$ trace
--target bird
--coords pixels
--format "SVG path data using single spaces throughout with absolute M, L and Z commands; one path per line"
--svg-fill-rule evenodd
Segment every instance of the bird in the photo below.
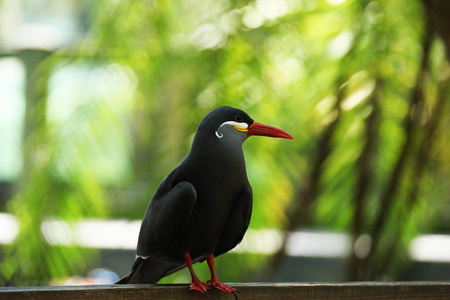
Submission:
M 207 289 L 216 288 L 236 297 L 237 290 L 219 281 L 214 268 L 214 258 L 231 250 L 241 242 L 249 226 L 253 203 L 252 188 L 248 179 L 242 146 L 245 140 L 251 136 L 263 136 L 290 139 L 294 139 L 290 134 L 278 128 L 258 123 L 242 110 L 228 106 L 221 106 L 208 113 L 201 121 L 194 136 L 190 152 L 162 181 L 156 190 L 144 215 L 139 234 L 135 261 L 131 269 L 131 273 L 117 282 L 119 284 L 155 284 L 162 278 L 186 267 L 189 269 L 192 281 L 189 290 L 196 290 L 207 295 Z M 206 260 L 212 277 L 207 283 L 200 281 L 192 268 L 192 264 Z

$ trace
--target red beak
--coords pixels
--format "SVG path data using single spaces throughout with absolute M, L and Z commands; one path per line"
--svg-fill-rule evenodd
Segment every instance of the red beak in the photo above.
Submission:
M 293 140 L 294 139 L 291 135 L 284 131 L 275 127 L 261 124 L 256 122 L 255 122 L 250 126 L 248 128 L 247 135 L 249 136 L 253 135 L 260 136 L 264 136 L 278 138 L 284 138 Z

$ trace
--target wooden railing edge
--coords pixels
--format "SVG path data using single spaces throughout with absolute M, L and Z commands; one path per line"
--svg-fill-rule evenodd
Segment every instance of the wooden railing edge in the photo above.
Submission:
M 312 299 L 316 300 L 325 299 L 334 299 L 338 300 L 349 299 L 385 300 L 398 299 L 409 299 L 450 300 L 450 282 L 354 282 L 352 283 L 233 283 L 229 285 L 236 288 L 242 293 L 238 299 Z M 134 299 L 138 300 L 149 299 L 201 299 L 206 300 L 208 297 L 195 291 L 189 291 L 186 284 L 156 285 L 100 285 L 78 286 L 51 286 L 29 287 L 12 287 L 0 288 L 0 299 L 16 300 L 43 299 L 49 300 L 58 299 L 90 299 L 94 300 L 101 299 Z M 210 290 L 208 299 L 234 299 L 234 297 L 218 290 Z

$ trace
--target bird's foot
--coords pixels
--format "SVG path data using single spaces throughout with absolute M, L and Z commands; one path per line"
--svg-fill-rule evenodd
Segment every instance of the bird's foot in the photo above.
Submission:
M 217 278 L 213 278 L 207 282 L 210 286 L 225 292 L 229 294 L 229 295 L 233 295 L 237 300 L 238 298 L 237 293 L 241 294 L 238 290 L 220 282 Z
M 208 295 L 207 292 L 207 290 L 212 288 L 209 284 L 202 282 L 199 280 L 194 280 L 190 285 L 190 290 L 196 290 L 204 294 Z

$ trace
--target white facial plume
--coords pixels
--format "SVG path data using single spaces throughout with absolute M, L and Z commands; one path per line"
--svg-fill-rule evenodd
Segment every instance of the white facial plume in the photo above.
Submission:
M 234 126 L 235 129 L 241 132 L 247 132 L 248 124 L 244 122 L 227 121 L 223 123 L 219 126 L 219 128 L 215 131 L 215 135 L 220 139 L 223 138 L 223 134 L 219 132 L 221 128 L 225 125 L 229 125 Z

